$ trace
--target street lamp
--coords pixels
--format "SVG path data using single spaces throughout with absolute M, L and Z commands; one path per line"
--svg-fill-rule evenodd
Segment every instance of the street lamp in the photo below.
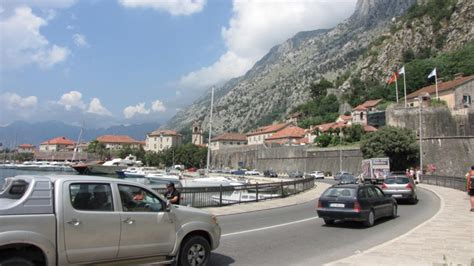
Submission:
M 420 172 L 423 173 L 423 153 L 422 138 L 423 134 L 422 129 L 422 115 L 423 105 L 423 101 L 427 101 L 430 100 L 430 95 L 427 93 L 423 94 L 425 95 L 421 95 L 418 97 L 417 98 L 419 102 L 419 143 L 420 163 Z

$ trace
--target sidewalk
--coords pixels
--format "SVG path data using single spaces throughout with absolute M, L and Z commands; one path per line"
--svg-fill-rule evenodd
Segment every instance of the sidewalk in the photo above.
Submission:
M 441 206 L 439 211 L 435 216 L 411 230 L 406 234 L 373 248 L 366 250 L 361 253 L 327 264 L 333 266 L 366 265 L 474 265 L 474 212 L 470 212 L 470 198 L 466 192 L 437 186 L 423 184 L 418 186 L 435 192 L 441 200 Z
M 284 198 L 274 199 L 257 202 L 253 203 L 249 203 L 237 204 L 224 207 L 203 208 L 203 210 L 209 211 L 211 213 L 218 216 L 249 212 L 289 206 L 294 205 L 305 203 L 312 200 L 317 198 L 323 193 L 326 188 L 330 187 L 330 184 L 323 183 L 315 181 L 315 187 L 307 191 L 291 196 Z

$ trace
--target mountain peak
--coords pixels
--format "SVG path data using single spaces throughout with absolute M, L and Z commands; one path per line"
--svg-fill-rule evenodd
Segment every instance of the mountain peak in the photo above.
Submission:
M 355 24 L 371 27 L 375 25 L 380 21 L 385 21 L 394 17 L 402 15 L 410 6 L 417 2 L 417 0 L 358 0 L 356 4 L 356 8 L 354 13 L 350 18 L 351 23 L 357 23 Z

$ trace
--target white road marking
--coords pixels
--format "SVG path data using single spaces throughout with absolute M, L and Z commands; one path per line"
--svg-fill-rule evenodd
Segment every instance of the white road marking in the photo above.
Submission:
M 290 225 L 295 224 L 306 222 L 312 220 L 318 219 L 320 217 L 316 216 L 314 217 L 308 218 L 296 221 L 280 224 L 271 226 L 258 228 L 247 230 L 237 232 L 229 233 L 221 235 L 221 237 L 243 234 L 259 231 L 267 230 Z

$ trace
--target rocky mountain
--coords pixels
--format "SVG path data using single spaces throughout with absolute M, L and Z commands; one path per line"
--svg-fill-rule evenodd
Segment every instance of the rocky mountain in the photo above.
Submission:
M 0 142 L 6 147 L 12 148 L 18 146 L 19 144 L 26 143 L 37 145 L 46 140 L 61 136 L 65 136 L 72 140 L 77 141 L 81 128 L 77 126 L 70 125 L 57 121 L 49 121 L 45 122 L 32 123 L 22 122 L 16 122 L 4 127 L 0 127 Z M 113 126 L 108 128 L 90 129 L 84 129 L 82 141 L 89 141 L 94 139 L 99 136 L 108 134 L 123 135 L 127 135 L 137 140 L 143 140 L 146 138 L 146 134 L 158 128 L 161 125 L 154 123 L 143 123 L 145 124 L 130 125 L 124 126 L 126 125 Z
M 218 133 L 228 131 L 245 132 L 259 125 L 259 121 L 270 121 L 274 119 L 281 119 L 295 107 L 308 99 L 310 85 L 323 77 L 331 81 L 344 74 L 345 81 L 336 89 L 340 91 L 350 90 L 349 79 L 356 75 L 362 79 L 372 79 L 385 80 L 395 65 L 401 65 L 403 52 L 410 48 L 415 53 L 428 49 L 433 52 L 439 51 L 443 52 L 457 49 L 473 39 L 474 22 L 473 17 L 473 0 L 445 0 L 452 3 L 447 10 L 449 17 L 435 10 L 427 12 L 411 12 L 411 17 L 403 16 L 413 4 L 424 5 L 435 1 L 432 0 L 406 0 L 359 0 L 352 16 L 332 29 L 325 29 L 298 33 L 294 37 L 279 45 L 274 47 L 243 76 L 231 80 L 221 87 L 216 89 L 213 122 L 213 129 Z M 197 120 L 203 121 L 205 127 L 209 121 L 210 92 L 207 92 L 203 97 L 171 119 L 167 127 L 177 129 L 187 127 Z

